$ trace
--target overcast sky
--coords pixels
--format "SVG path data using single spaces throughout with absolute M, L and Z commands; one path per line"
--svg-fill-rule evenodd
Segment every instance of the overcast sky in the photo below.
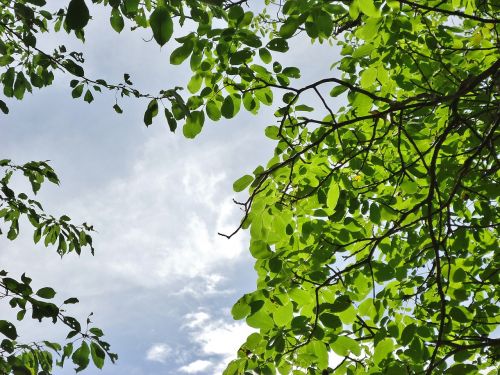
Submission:
M 50 160 L 61 180 L 60 187 L 45 185 L 38 196 L 47 211 L 56 215 L 67 214 L 77 223 L 85 221 L 94 225 L 96 256 L 69 254 L 61 260 L 53 249 L 33 245 L 29 225 L 21 227 L 21 236 L 13 243 L 0 236 L 0 264 L 16 278 L 24 272 L 34 279 L 35 287 L 52 286 L 58 291 L 58 302 L 75 295 L 82 303 L 70 307 L 69 313 L 83 319 L 92 311 L 95 324 L 103 329 L 119 359 L 115 367 L 107 363 L 101 374 L 219 374 L 251 331 L 244 323 L 232 321 L 229 309 L 242 294 L 253 290 L 256 278 L 247 248 L 248 234 L 242 233 L 230 240 L 217 236 L 218 231 L 230 231 L 237 226 L 242 212 L 231 202 L 236 196 L 232 191 L 232 182 L 267 161 L 272 155 L 273 143 L 264 137 L 263 128 L 276 122 L 270 110 L 263 110 L 257 117 L 241 112 L 235 119 L 206 124 L 201 134 L 194 140 L 185 140 L 181 133 L 171 134 L 161 115 L 148 129 L 142 123 L 145 101 L 124 100 L 119 103 L 126 113 L 118 116 L 113 110 L 114 94 L 96 95 L 92 105 L 71 98 L 67 77 L 59 75 L 53 86 L 28 96 L 21 102 L 9 102 L 11 114 L 1 117 L 0 158 L 11 158 L 16 164 L 32 160 Z M 188 67 L 169 67 L 169 53 L 177 45 L 171 42 L 161 50 L 156 44 L 144 42 L 152 37 L 147 30 L 117 34 L 108 26 L 109 11 L 99 8 L 87 30 L 87 44 L 70 43 L 74 48 L 86 52 L 86 76 L 120 82 L 126 71 L 140 90 L 155 92 L 159 89 L 186 85 L 190 75 Z M 310 82 L 318 72 L 326 72 L 335 58 L 334 49 L 317 47 L 311 51 L 307 40 L 280 61 L 284 64 L 302 67 L 304 82 Z M 61 332 L 48 323 L 19 326 L 22 338 L 59 338 Z M 61 34 L 46 37 L 42 42 L 47 49 L 68 39 Z M 73 374 L 70 363 L 59 374 Z M 10 317 L 3 305 L 0 311 Z M 98 373 L 92 367 L 88 374 Z

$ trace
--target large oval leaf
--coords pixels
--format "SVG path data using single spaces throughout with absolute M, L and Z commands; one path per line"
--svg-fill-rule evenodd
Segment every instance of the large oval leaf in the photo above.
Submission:
M 84 28 L 88 23 L 90 19 L 90 15 L 89 10 L 84 0 L 71 0 L 68 6 L 66 17 L 66 26 L 71 30 L 79 30 Z
M 153 37 L 161 47 L 162 46 L 167 43 L 170 39 L 172 35 L 173 31 L 173 22 L 171 17 L 166 7 L 162 6 L 158 6 L 152 13 L 149 20 L 150 26 L 153 32 Z

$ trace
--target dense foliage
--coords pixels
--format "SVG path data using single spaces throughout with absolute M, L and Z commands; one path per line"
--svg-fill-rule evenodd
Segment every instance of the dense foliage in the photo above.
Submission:
M 72 96 L 91 102 L 95 93 L 105 89 L 147 100 L 143 123 L 150 125 L 161 109 L 172 132 L 181 124 L 184 137 L 193 138 L 201 132 L 205 122 L 232 118 L 242 109 L 257 114 L 261 105 L 275 105 L 276 124 L 265 129 L 266 136 L 276 141 L 275 153 L 268 164 L 234 182 L 235 191 L 249 190 L 249 198 L 241 204 L 245 214 L 237 231 L 249 228 L 251 236 L 250 251 L 256 259 L 257 290 L 242 297 L 232 309 L 233 316 L 260 330 L 248 338 L 226 370 L 227 374 L 259 373 L 304 374 L 426 374 L 437 373 L 464 374 L 490 370 L 500 356 L 499 319 L 498 201 L 500 96 L 499 7 L 495 1 L 475 0 L 436 1 L 325 0 L 291 0 L 254 4 L 250 1 L 186 1 L 93 0 L 110 12 L 110 24 L 118 33 L 126 26 L 150 29 L 155 42 L 170 49 L 170 64 L 188 63 L 193 72 L 185 95 L 180 87 L 166 88 L 155 95 L 136 91 L 126 73 L 122 83 L 109 83 L 99 78 L 85 76 L 82 55 L 62 47 L 52 53 L 37 48 L 37 34 L 62 28 L 84 40 L 84 29 L 92 17 L 85 0 L 72 0 L 62 10 L 48 11 L 44 0 L 15 1 L 0 0 L 0 68 L 4 97 L 21 99 L 26 91 L 52 84 L 56 68 L 71 74 Z M 318 80 L 297 87 L 301 67 L 287 66 L 279 61 L 293 46 L 309 41 L 339 46 L 340 56 L 332 57 L 332 71 L 318 72 Z M 43 218 L 33 225 L 53 228 Z M 48 244 L 56 240 L 45 228 Z M 6 101 L 0 101 L 1 110 L 8 112 Z M 184 23 L 191 31 L 183 36 Z M 123 112 L 118 101 L 113 109 Z

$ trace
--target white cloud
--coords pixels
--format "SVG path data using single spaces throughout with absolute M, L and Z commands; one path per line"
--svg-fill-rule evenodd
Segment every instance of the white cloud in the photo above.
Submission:
M 99 199 L 95 199 L 95 194 L 81 197 L 70 205 L 74 216 L 79 216 L 92 223 L 99 232 L 93 237 L 97 249 L 96 257 L 85 264 L 96 274 L 119 280 L 112 283 L 95 279 L 95 289 L 102 291 L 102 286 L 122 286 L 126 288 L 131 284 L 147 288 L 165 287 L 173 294 L 189 294 L 199 296 L 230 293 L 224 286 L 226 268 L 242 259 L 245 249 L 242 234 L 229 241 L 216 232 L 231 232 L 237 226 L 242 214 L 232 201 L 231 183 L 215 161 L 228 150 L 220 150 L 213 147 L 199 147 L 194 153 L 187 153 L 181 158 L 175 155 L 180 152 L 177 141 L 151 138 L 146 144 L 142 153 L 127 174 L 109 182 L 99 193 Z M 79 267 L 84 266 L 79 258 Z
M 193 362 L 192 362 L 187 365 L 183 366 L 179 368 L 179 371 L 191 374 L 205 371 L 206 370 L 210 367 L 212 366 L 212 362 L 204 360 L 197 360 Z
M 218 295 L 226 295 L 234 293 L 234 289 L 222 288 L 220 284 L 228 279 L 220 274 L 214 273 L 215 274 L 201 275 L 198 280 L 191 280 L 194 282 L 189 285 L 184 286 L 176 292 L 172 293 L 172 295 L 189 295 L 197 298 L 201 298 L 209 296 Z
M 204 323 L 212 317 L 207 313 L 203 311 L 199 311 L 194 313 L 189 313 L 185 315 L 185 320 L 188 322 L 183 326 L 190 328 L 197 328 L 201 326 L 203 326 Z
M 191 342 L 199 348 L 199 353 L 205 357 L 216 358 L 212 374 L 221 374 L 229 361 L 236 357 L 237 350 L 250 334 L 256 330 L 243 323 L 237 322 L 229 322 L 223 319 L 213 319 L 211 315 L 204 311 L 200 311 L 195 313 L 187 314 L 184 319 L 188 322 L 184 325 L 189 332 Z
M 156 343 L 158 344 L 153 344 L 148 350 L 146 354 L 146 358 L 147 360 L 156 362 L 165 363 L 166 359 L 169 357 L 172 352 L 172 349 L 167 344 L 163 343 Z

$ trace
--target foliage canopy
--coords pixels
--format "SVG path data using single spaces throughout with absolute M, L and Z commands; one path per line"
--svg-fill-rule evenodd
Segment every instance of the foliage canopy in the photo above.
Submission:
M 52 28 L 66 30 L 84 41 L 84 29 L 92 17 L 84 0 L 71 0 L 65 8 L 51 13 L 44 0 L 4 1 L 0 13 L 0 66 L 4 97 L 22 99 L 26 91 L 50 85 L 58 68 L 73 76 L 71 95 L 91 103 L 96 92 L 105 89 L 147 100 L 143 123 L 150 126 L 161 110 L 171 131 L 181 125 L 184 136 L 192 139 L 202 131 L 205 122 L 233 118 L 242 109 L 256 114 L 261 106 L 275 105 L 276 124 L 266 128 L 265 135 L 276 141 L 275 153 L 266 166 L 260 166 L 234 183 L 235 192 L 248 190 L 249 198 L 241 204 L 245 214 L 238 229 L 250 229 L 250 253 L 256 258 L 257 290 L 240 298 L 231 311 L 235 319 L 242 319 L 260 331 L 250 335 L 224 373 L 339 374 L 465 374 L 488 370 L 499 358 L 499 298 L 498 217 L 500 56 L 498 2 L 481 0 L 423 1 L 395 0 L 290 0 L 253 5 L 252 1 L 186 1 L 93 0 L 107 8 L 112 28 L 119 33 L 126 26 L 151 29 L 152 38 L 161 46 L 171 48 L 170 64 L 188 64 L 193 72 L 185 95 L 179 87 L 165 89 L 156 94 L 138 92 L 126 73 L 121 84 L 85 76 L 82 55 L 62 47 L 50 54 L 37 48 L 37 35 Z M 340 54 L 332 62 L 332 71 L 324 73 L 317 81 L 297 86 L 301 68 L 281 64 L 288 51 L 308 41 L 339 46 Z M 3 191 L 2 204 L 11 206 L 16 198 Z M 0 331 L 9 338 L 10 323 L 5 322 Z M 0 108 L 7 114 L 7 104 L 0 99 Z M 330 356 L 336 356 L 336 364 L 330 368 Z M 118 101 L 113 109 L 123 112 Z

